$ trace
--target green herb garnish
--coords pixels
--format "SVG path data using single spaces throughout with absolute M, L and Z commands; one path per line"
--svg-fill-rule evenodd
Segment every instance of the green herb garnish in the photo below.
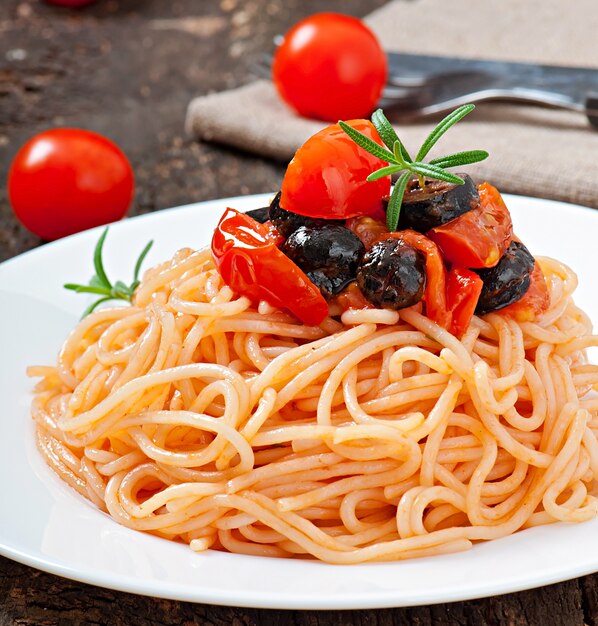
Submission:
M 442 120 L 427 137 L 413 160 L 381 109 L 375 110 L 371 119 L 386 147 L 382 146 L 344 122 L 339 120 L 339 124 L 346 134 L 360 147 L 389 164 L 373 172 L 366 178 L 370 182 L 386 176 L 402 172 L 394 186 L 387 209 L 387 227 L 391 232 L 397 229 L 402 201 L 410 178 L 415 174 L 422 189 L 425 185 L 425 177 L 457 184 L 464 184 L 463 179 L 446 171 L 446 169 L 478 162 L 488 157 L 488 152 L 481 150 L 473 150 L 460 152 L 433 159 L 428 162 L 423 161 L 431 149 L 445 132 L 458 121 L 474 110 L 475 105 L 469 104 L 457 108 Z
M 135 290 L 139 284 L 139 275 L 142 264 L 153 244 L 153 240 L 146 245 L 139 256 L 135 265 L 133 281 L 128 287 L 123 281 L 116 281 L 113 285 L 108 278 L 105 271 L 102 258 L 103 246 L 108 233 L 109 228 L 105 228 L 94 249 L 93 262 L 95 270 L 95 274 L 90 280 L 88 285 L 84 285 L 69 283 L 62 285 L 67 289 L 80 293 L 89 293 L 102 296 L 92 304 L 83 313 L 82 318 L 93 312 L 101 303 L 111 300 L 123 300 L 131 302 L 132 297 Z

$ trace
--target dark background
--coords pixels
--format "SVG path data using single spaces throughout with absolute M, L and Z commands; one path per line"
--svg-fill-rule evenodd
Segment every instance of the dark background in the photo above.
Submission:
M 272 50 L 272 38 L 303 16 L 325 8 L 361 16 L 386 3 L 382 0 L 193 0 L 102 0 L 87 9 L 75 11 L 53 8 L 35 0 L 0 0 L 0 262 L 42 243 L 16 223 L 7 202 L 5 183 L 8 167 L 20 145 L 37 131 L 56 126 L 84 127 L 103 133 L 122 147 L 134 165 L 137 185 L 133 215 L 212 198 L 273 191 L 280 186 L 284 165 L 219 146 L 198 143 L 185 136 L 183 125 L 186 106 L 192 97 L 237 86 L 255 79 L 250 68 L 261 52 Z M 509 624 L 594 626 L 598 624 L 598 574 L 528 592 L 469 602 L 403 609 L 327 612 L 273 611 L 204 606 L 143 597 L 101 589 L 42 573 L 0 557 L 0 625 L 59 625 L 84 624 L 146 625 L 165 624 L 338 626 L 342 625 L 387 626 L 400 624 L 466 626 Z

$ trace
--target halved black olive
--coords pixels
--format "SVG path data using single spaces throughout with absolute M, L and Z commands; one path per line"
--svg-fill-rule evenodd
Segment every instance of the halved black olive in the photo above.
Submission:
M 358 237 L 351 231 L 343 226 L 335 224 L 326 223 L 322 226 L 315 227 L 301 226 L 290 235 L 280 249 L 303 270 L 312 282 L 317 285 L 324 297 L 329 298 L 340 293 L 345 286 L 355 279 L 358 264 L 364 252 L 364 246 Z
M 272 201 L 269 208 L 269 218 L 273 223 L 281 234 L 286 238 L 299 228 L 303 226 L 312 228 L 316 228 L 328 224 L 343 224 L 344 222 L 340 220 L 328 220 L 308 217 L 285 210 L 280 205 L 281 192 L 278 192 Z
M 418 303 L 423 297 L 426 281 L 426 274 L 425 270 L 426 258 L 424 254 L 402 241 L 392 238 L 375 243 L 365 255 L 357 271 L 357 283 L 364 296 L 373 304 L 379 307 L 398 310 Z
M 475 312 L 478 316 L 499 310 L 517 301 L 523 297 L 529 288 L 531 279 L 531 274 L 534 268 L 535 260 L 528 250 L 522 243 L 513 241 L 496 266 L 491 268 L 475 270 L 483 281 L 483 286 Z
M 246 214 L 253 218 L 255 220 L 262 224 L 269 220 L 269 207 L 260 208 L 247 211 Z
M 465 180 L 464 184 L 459 185 L 442 181 L 426 179 L 424 188 L 419 187 L 418 178 L 412 178 L 409 182 L 404 196 L 399 219 L 398 230 L 411 229 L 424 233 L 431 229 L 446 223 L 456 218 L 474 208 L 479 204 L 479 196 L 477 188 L 471 177 L 465 174 L 458 175 Z

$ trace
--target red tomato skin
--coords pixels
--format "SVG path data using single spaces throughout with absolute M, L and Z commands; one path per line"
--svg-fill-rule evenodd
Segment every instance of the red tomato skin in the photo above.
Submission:
M 319 290 L 293 261 L 278 249 L 272 229 L 229 207 L 222 216 L 213 236 L 211 245 L 212 255 L 217 268 L 224 281 L 237 293 L 247 297 L 255 304 L 264 299 L 272 305 L 289 310 L 306 325 L 319 325 L 328 315 L 328 305 Z
M 449 330 L 451 325 L 451 314 L 447 306 L 446 293 L 446 273 L 442 257 L 436 244 L 422 234 L 412 230 L 393 231 L 389 236 L 403 241 L 425 254 L 426 258 L 426 285 L 423 300 L 426 306 L 426 316 L 443 328 Z
M 446 294 L 447 306 L 451 313 L 451 321 L 450 332 L 456 336 L 461 337 L 468 327 L 474 314 L 477 303 L 483 287 L 483 280 L 474 272 L 464 268 L 453 267 L 447 274 L 446 283 Z
M 282 99 L 302 116 L 333 122 L 342 119 L 365 117 L 371 113 L 379 99 L 387 78 L 387 57 L 375 35 L 360 19 L 337 13 L 320 13 L 305 18 L 290 29 L 275 54 L 273 66 L 273 80 Z
M 365 151 L 350 139 L 337 123 L 320 131 L 307 140 L 297 151 L 287 168 L 282 184 L 281 205 L 284 209 L 306 216 L 330 219 L 343 219 L 370 214 L 383 209 L 382 198 L 390 193 L 391 180 L 390 176 L 369 183 L 365 178 L 375 170 L 387 164 Z M 347 123 L 378 143 L 384 145 L 373 125 L 369 120 L 352 120 Z
M 530 287 L 521 299 L 498 311 L 498 313 L 502 314 L 519 322 L 530 322 L 535 321 L 536 317 L 547 311 L 550 305 L 550 296 L 545 277 L 537 261 L 531 275 Z
M 513 235 L 513 230 L 511 217 L 502 197 L 496 188 L 486 182 L 479 186 L 480 202 L 478 206 L 453 220 L 428 232 L 427 236 L 435 242 L 441 249 L 443 257 L 448 261 L 462 267 L 473 268 L 483 268 L 492 267 L 496 265 L 512 241 Z
M 81 7 L 95 3 L 98 0 L 42 0 L 47 4 L 64 7 L 68 7 L 75 8 Z
M 454 335 L 460 337 L 467 328 L 473 316 L 483 284 L 479 276 L 465 268 L 453 268 L 447 273 L 439 247 L 424 235 L 412 230 L 393 231 L 387 236 L 401 240 L 425 254 L 426 258 L 426 285 L 423 299 L 426 309 L 425 313 L 428 318 Z
M 124 217 L 132 201 L 134 190 L 134 180 L 132 168 L 124 153 L 112 142 L 99 134 L 85 130 L 64 128 L 45 131 L 33 137 L 18 152 L 11 166 L 8 177 L 8 193 L 15 215 L 26 228 L 44 240 L 54 240 L 87 229 L 119 220 Z

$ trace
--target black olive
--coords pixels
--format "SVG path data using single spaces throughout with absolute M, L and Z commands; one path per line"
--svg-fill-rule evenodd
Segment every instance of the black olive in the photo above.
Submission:
M 479 196 L 477 188 L 471 177 L 465 174 L 458 174 L 465 182 L 461 185 L 436 180 L 426 179 L 424 188 L 419 187 L 418 178 L 412 178 L 409 182 L 403 199 L 398 226 L 398 230 L 411 229 L 424 233 L 431 229 L 446 223 L 456 218 L 479 205 Z
M 351 230 L 336 224 L 325 223 L 324 225 L 316 227 L 301 226 L 290 235 L 280 249 L 303 270 L 309 278 L 320 290 L 325 298 L 330 298 L 343 290 L 345 286 L 355 279 L 358 264 L 365 250 L 361 241 Z
M 345 222 L 338 220 L 329 220 L 313 218 L 305 216 L 285 210 L 280 205 L 281 192 L 278 192 L 272 201 L 269 208 L 269 217 L 280 233 L 286 238 L 299 228 L 303 226 L 314 228 L 322 226 L 326 224 L 342 224 Z
M 262 224 L 269 220 L 269 207 L 260 208 L 247 211 L 246 214 L 255 220 Z
M 364 296 L 377 307 L 388 308 L 397 310 L 417 304 L 423 296 L 426 282 L 426 274 L 425 270 L 426 258 L 423 253 L 402 241 L 390 238 L 374 244 L 364 256 L 357 272 L 357 283 Z
M 530 287 L 531 275 L 534 268 L 535 260 L 528 250 L 522 243 L 513 241 L 495 267 L 475 270 L 484 282 L 475 312 L 478 316 L 499 310 L 521 299 Z

